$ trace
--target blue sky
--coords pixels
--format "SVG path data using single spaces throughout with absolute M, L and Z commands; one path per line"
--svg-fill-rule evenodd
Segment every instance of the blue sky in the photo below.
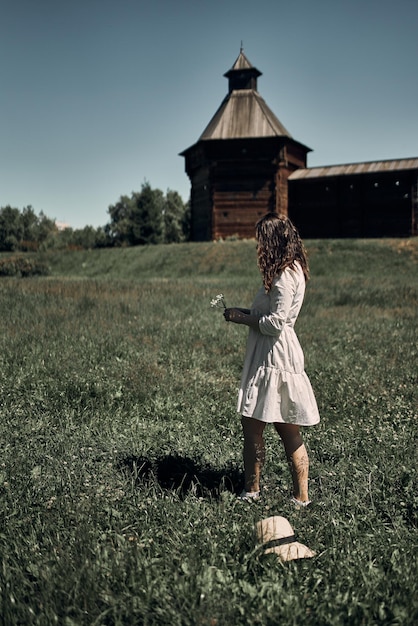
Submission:
M 307 159 L 310 166 L 418 156 L 418 2 L 414 0 L 285 0 L 0 0 L 0 207 L 9 204 L 20 209 L 27 205 L 75 228 L 104 225 L 109 221 L 108 208 L 123 194 L 139 191 L 145 180 L 154 188 L 177 190 L 186 201 L 191 188 L 180 152 L 195 143 L 228 91 L 228 81 L 223 75 L 235 63 L 242 42 L 247 59 L 262 72 L 257 90 L 293 137 L 313 149 Z

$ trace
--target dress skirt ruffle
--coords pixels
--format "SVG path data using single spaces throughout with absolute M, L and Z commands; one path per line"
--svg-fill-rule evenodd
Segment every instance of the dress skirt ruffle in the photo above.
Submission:
M 245 389 L 240 389 L 238 397 L 238 405 L 237 410 L 244 416 L 253 418 L 265 422 L 275 422 L 290 423 L 303 426 L 316 425 L 320 420 L 316 400 L 308 376 L 304 371 L 298 374 L 278 370 L 274 368 L 260 367 L 249 381 Z

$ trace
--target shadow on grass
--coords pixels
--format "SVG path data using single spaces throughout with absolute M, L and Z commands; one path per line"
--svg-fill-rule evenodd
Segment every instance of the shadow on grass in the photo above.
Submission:
M 131 456 L 121 459 L 118 464 L 119 469 L 133 478 L 137 487 L 148 486 L 154 481 L 163 489 L 177 492 L 181 498 L 192 492 L 199 497 L 218 498 L 221 492 L 226 491 L 233 493 L 238 493 L 242 487 L 243 479 L 243 473 L 235 465 L 219 470 L 188 457 L 174 454 L 170 454 L 163 457 L 152 460 L 143 456 L 139 457 Z

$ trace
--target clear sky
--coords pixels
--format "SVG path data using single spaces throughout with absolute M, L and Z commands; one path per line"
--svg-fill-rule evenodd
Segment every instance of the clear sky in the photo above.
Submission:
M 180 152 L 195 143 L 225 96 L 229 85 L 223 74 L 234 65 L 242 40 L 245 56 L 263 74 L 258 80 L 258 91 L 294 139 L 312 148 L 307 165 L 314 166 L 418 156 L 418 0 L 85 0 L 0 0 L 0 208 L 9 204 L 20 209 L 31 204 L 35 210 L 79 229 L 85 225 L 102 226 L 109 222 L 108 207 L 125 194 L 140 190 L 146 180 L 153 188 L 177 190 L 186 201 L 191 188 Z

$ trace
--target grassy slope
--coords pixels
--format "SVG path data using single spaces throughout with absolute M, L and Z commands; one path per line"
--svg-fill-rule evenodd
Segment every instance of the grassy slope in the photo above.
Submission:
M 241 507 L 230 492 L 241 480 L 241 435 L 234 403 L 245 344 L 243 328 L 224 324 L 221 313 L 210 309 L 209 300 L 222 290 L 229 304 L 248 305 L 259 283 L 254 242 L 229 242 L 53 254 L 49 256 L 51 278 L 0 280 L 0 311 L 3 327 L 0 339 L 0 435 L 3 445 L 0 473 L 0 551 L 4 560 L 0 574 L 0 613 L 7 624 L 212 624 L 415 624 L 418 618 L 416 562 L 412 553 L 417 534 L 417 498 L 414 485 L 416 454 L 417 239 L 389 241 L 309 241 L 312 277 L 297 328 L 322 416 L 321 425 L 304 432 L 311 459 L 311 496 L 315 502 L 313 510 L 297 513 L 288 504 L 289 478 L 281 447 L 271 432 L 267 432 L 268 456 L 264 474 L 265 499 L 259 506 Z M 315 559 L 284 566 L 258 557 L 252 534 L 254 521 L 272 514 L 286 515 L 301 540 L 318 552 Z M 198 478 L 190 485 L 184 474 Z
M 212 276 L 228 274 L 232 276 L 244 273 L 248 276 L 254 276 L 255 252 L 255 240 L 238 242 L 194 243 L 70 252 L 61 251 L 46 254 L 44 258 L 50 264 L 53 275 L 96 278 L 122 278 L 129 279 L 155 277 L 179 277 L 191 275 Z M 313 240 L 306 243 L 314 276 L 328 274 L 331 266 L 332 274 L 336 271 L 346 274 L 372 274 L 401 267 L 403 262 L 416 262 L 418 253 L 418 238 L 398 240 Z

